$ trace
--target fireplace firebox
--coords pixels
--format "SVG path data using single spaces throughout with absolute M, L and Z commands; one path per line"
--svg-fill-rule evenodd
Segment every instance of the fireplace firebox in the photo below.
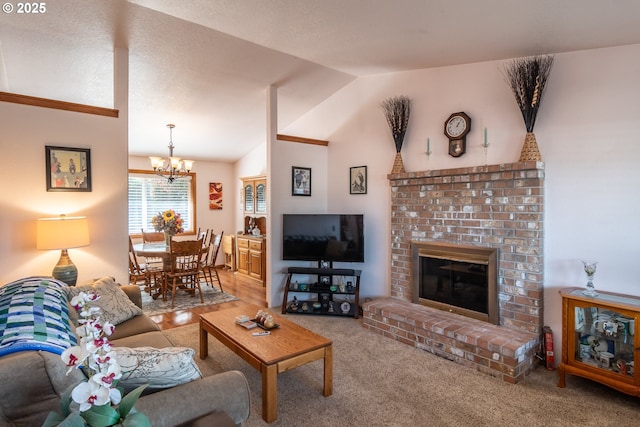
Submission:
M 496 324 L 499 324 L 499 317 L 497 283 L 497 249 L 491 248 L 413 241 L 412 246 L 413 289 L 412 296 L 413 302 Z

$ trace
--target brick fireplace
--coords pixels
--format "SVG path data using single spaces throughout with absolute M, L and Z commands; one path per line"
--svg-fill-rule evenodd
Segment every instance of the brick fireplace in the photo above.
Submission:
M 519 162 L 507 164 L 392 174 L 388 176 L 391 187 L 391 296 L 369 302 L 363 306 L 365 327 L 388 336 L 512 382 L 516 382 L 527 374 L 535 363 L 543 328 L 543 253 L 544 165 L 539 162 Z M 498 249 L 498 325 L 415 303 L 412 254 L 412 247 L 422 242 Z

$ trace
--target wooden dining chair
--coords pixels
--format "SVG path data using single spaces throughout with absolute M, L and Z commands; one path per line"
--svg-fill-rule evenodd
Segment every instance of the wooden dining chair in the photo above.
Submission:
M 198 240 L 176 241 L 172 240 L 170 244 L 170 267 L 169 271 L 165 271 L 164 277 L 165 283 L 165 301 L 167 292 L 171 291 L 171 308 L 174 309 L 176 291 L 180 289 L 192 294 L 194 297 L 196 291 L 199 293 L 201 302 L 204 302 L 201 288 L 199 283 L 202 267 L 202 262 L 204 254 L 203 239 Z
M 139 263 L 136 255 L 133 249 L 133 244 L 131 239 L 129 236 L 129 285 L 138 285 L 143 284 L 145 291 L 150 289 L 149 277 L 146 272 Z
M 143 243 L 160 242 L 164 242 L 165 238 L 164 233 L 162 232 L 145 232 L 142 228 L 141 232 L 142 236 Z
M 201 274 L 205 281 L 213 287 L 213 282 L 216 281 L 219 283 L 220 291 L 223 292 L 222 284 L 215 265 L 217 257 L 221 244 L 224 232 L 224 230 L 218 234 L 212 234 L 208 248 L 207 255 L 204 262 Z
M 145 264 L 141 265 L 133 248 L 131 237 L 129 237 L 129 266 L 130 284 L 135 285 L 145 284 L 143 289 L 156 298 L 162 293 L 162 268 L 158 268 L 157 266 Z
M 143 243 L 159 243 L 165 241 L 165 237 L 163 232 L 145 232 L 143 228 L 141 231 Z M 163 265 L 163 259 L 159 257 L 145 257 L 145 263 L 150 267 L 161 270 Z

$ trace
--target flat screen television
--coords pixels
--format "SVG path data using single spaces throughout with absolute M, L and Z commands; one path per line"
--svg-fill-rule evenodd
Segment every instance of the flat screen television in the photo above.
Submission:
M 364 223 L 362 214 L 283 214 L 283 229 L 282 260 L 350 262 L 364 262 Z

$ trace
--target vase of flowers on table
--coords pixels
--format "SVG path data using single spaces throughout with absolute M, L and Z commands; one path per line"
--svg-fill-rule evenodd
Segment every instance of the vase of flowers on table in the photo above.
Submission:
M 71 304 L 80 314 L 79 327 L 75 330 L 80 340 L 79 345 L 70 347 L 62 353 L 61 358 L 69 368 L 68 374 L 75 368 L 83 368 L 88 379 L 77 384 L 63 394 L 60 404 L 61 414 L 52 411 L 44 422 L 43 427 L 64 426 L 79 426 L 102 427 L 115 426 L 150 427 L 150 422 L 146 415 L 134 410 L 134 404 L 147 386 L 140 386 L 123 397 L 122 389 L 116 387 L 121 374 L 121 369 L 111 349 L 111 345 L 107 337 L 113 333 L 116 327 L 108 322 L 100 322 L 99 315 L 101 308 L 91 305 L 100 298 L 98 294 L 82 292 L 71 299 Z
M 172 237 L 173 236 L 184 231 L 183 224 L 183 220 L 180 215 L 180 214 L 171 209 L 163 211 L 154 216 L 151 221 L 155 230 L 164 232 L 165 236 L 165 242 L 168 246 Z

